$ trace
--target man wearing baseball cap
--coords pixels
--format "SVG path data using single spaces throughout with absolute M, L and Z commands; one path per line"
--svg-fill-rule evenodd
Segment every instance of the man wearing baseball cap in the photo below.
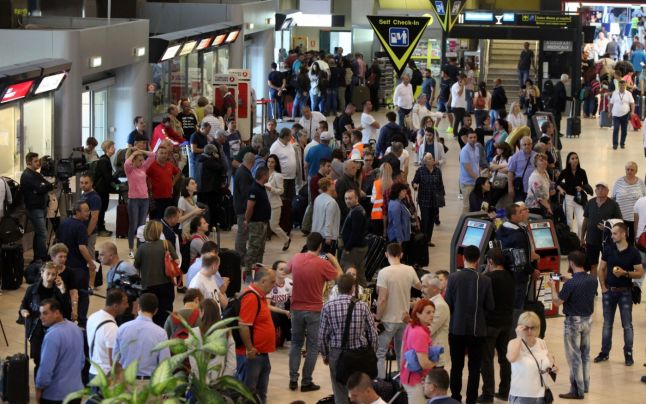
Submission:
M 602 241 L 604 221 L 611 219 L 618 219 L 622 218 L 621 212 L 619 206 L 616 201 L 608 197 L 609 192 L 609 188 L 607 183 L 603 181 L 598 181 L 595 187 L 596 197 L 589 200 L 584 209 L 584 218 L 582 228 L 581 242 L 586 246 L 586 269 L 590 269 L 593 275 L 597 276 L 597 267 L 602 246 Z

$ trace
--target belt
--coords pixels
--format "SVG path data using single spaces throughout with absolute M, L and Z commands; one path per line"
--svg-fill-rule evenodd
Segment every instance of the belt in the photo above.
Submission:
M 627 292 L 632 290 L 632 287 L 610 287 L 609 290 L 613 292 Z
M 136 379 L 139 380 L 150 380 L 151 378 L 151 376 L 138 376 L 140 375 L 136 376 Z

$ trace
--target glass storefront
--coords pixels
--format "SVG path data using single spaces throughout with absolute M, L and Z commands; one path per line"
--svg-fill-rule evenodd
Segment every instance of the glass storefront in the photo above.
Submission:
M 194 101 L 200 96 L 204 96 L 211 100 L 215 97 L 212 82 L 213 74 L 227 72 L 229 68 L 229 48 L 224 46 L 208 52 L 193 53 L 160 63 L 152 64 L 152 79 L 156 86 L 156 90 L 153 96 L 153 109 L 152 113 L 153 121 L 161 121 L 169 105 L 177 102 L 182 98 L 189 98 Z
M 16 102 L 0 108 L 0 156 L 4 156 L 0 161 L 0 175 L 18 179 L 24 167 L 24 156 L 29 152 L 35 152 L 42 156 L 52 154 L 53 125 L 53 115 L 52 111 L 53 103 L 52 97 L 48 96 L 25 102 Z

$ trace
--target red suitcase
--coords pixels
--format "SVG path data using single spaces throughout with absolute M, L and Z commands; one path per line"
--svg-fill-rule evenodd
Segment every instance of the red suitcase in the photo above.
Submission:
M 120 195 L 119 201 L 117 206 L 116 223 L 116 229 L 115 233 L 117 238 L 127 238 L 128 236 L 129 225 L 128 210 L 127 204 Z

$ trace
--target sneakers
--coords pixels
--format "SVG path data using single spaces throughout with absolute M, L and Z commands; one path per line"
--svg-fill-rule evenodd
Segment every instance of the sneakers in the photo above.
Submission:
M 628 352 L 626 353 L 625 354 L 625 364 L 626 366 L 630 366 L 634 365 L 634 361 L 633 357 L 632 352 Z
M 312 383 L 305 385 L 301 385 L 301 392 L 309 392 L 316 391 L 320 390 L 320 386 L 313 383 Z
M 131 250 L 128 255 L 128 256 L 130 259 L 134 259 L 135 255 L 134 251 Z
M 594 363 L 597 363 L 606 361 L 609 359 L 608 355 L 604 355 L 603 353 L 599 353 L 597 357 L 594 358 Z

